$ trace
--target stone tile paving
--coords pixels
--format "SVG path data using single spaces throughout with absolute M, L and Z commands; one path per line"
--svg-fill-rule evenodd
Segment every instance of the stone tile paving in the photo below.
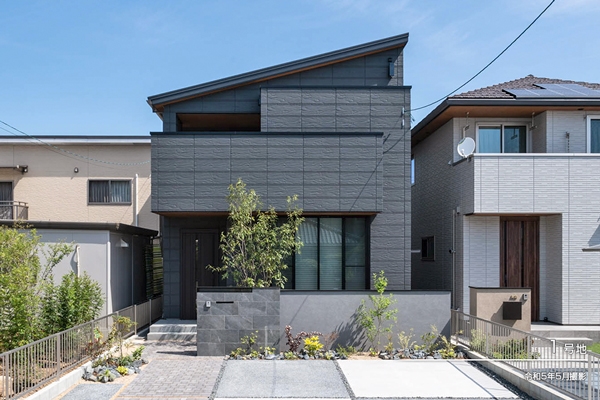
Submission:
M 173 342 L 163 341 L 161 342 L 145 342 L 146 348 L 143 355 L 148 358 L 150 362 L 136 378 L 120 392 L 116 398 L 122 400 L 145 399 L 196 399 L 207 398 L 211 395 L 224 361 L 222 357 L 196 357 L 196 342 Z

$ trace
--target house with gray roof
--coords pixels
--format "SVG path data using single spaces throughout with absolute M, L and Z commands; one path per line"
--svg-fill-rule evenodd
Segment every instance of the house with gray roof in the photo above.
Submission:
M 469 312 L 469 287 L 531 287 L 531 321 L 546 320 L 561 324 L 599 324 L 600 318 L 600 199 L 600 84 L 530 76 L 449 97 L 411 130 L 413 171 L 412 194 L 412 238 L 413 248 L 411 280 L 413 289 L 452 289 L 452 306 Z M 475 145 L 464 154 L 458 154 L 472 138 Z
M 390 289 L 409 290 L 411 286 L 410 255 L 410 146 L 409 129 L 410 87 L 403 85 L 403 51 L 409 36 L 404 34 L 149 97 L 148 103 L 163 122 L 162 132 L 152 132 L 152 211 L 160 215 L 164 264 L 164 315 L 168 318 L 196 319 L 196 289 L 227 284 L 205 266 L 219 264 L 219 234 L 227 229 L 228 186 L 240 178 L 260 195 L 265 206 L 273 206 L 279 213 L 286 210 L 286 196 L 297 194 L 306 219 L 299 233 L 306 246 L 292 259 L 285 288 L 310 291 L 344 291 L 370 289 L 371 273 L 385 270 Z

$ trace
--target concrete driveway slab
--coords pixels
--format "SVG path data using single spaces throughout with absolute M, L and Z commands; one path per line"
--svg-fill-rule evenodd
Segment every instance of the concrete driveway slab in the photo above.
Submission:
M 345 360 L 338 363 L 356 398 L 392 398 L 396 399 L 415 398 L 450 398 L 473 399 L 515 399 L 519 397 L 465 361 L 409 360 L 399 361 Z
M 227 361 L 220 381 L 216 391 L 215 399 L 272 398 L 294 398 L 295 400 L 305 398 L 324 398 L 349 399 L 350 396 L 335 362 L 322 360 L 300 361 L 267 361 L 263 360 L 249 361 Z

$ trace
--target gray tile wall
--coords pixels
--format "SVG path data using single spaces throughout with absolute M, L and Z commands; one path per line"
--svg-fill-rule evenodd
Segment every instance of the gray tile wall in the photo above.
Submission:
M 403 55 L 401 50 L 395 49 L 283 77 L 276 78 L 187 101 L 166 106 L 163 114 L 163 133 L 152 136 L 152 210 L 160 213 L 195 212 L 221 212 L 227 210 L 225 199 L 228 185 L 240 177 L 261 195 L 264 203 L 284 211 L 286 195 L 299 194 L 299 205 L 306 212 L 331 213 L 376 212 L 371 225 L 371 268 L 373 272 L 385 270 L 389 279 L 389 289 L 410 289 L 410 122 L 408 115 L 401 117 L 401 109 L 410 110 L 410 87 L 403 87 Z M 177 133 L 177 113 L 261 113 L 261 134 L 237 135 L 227 133 L 211 135 L 183 135 Z M 181 218 L 171 216 L 163 218 L 163 246 L 169 254 L 165 261 L 165 315 L 176 318 L 179 314 L 179 235 L 182 226 L 196 223 L 203 218 Z M 395 75 L 388 76 L 388 58 L 395 63 Z M 362 135 L 346 134 L 350 132 L 368 132 Z M 320 132 L 322 135 L 307 135 L 306 132 Z
M 240 341 L 242 337 L 256 334 L 257 338 L 256 348 L 263 346 L 275 347 L 279 345 L 280 331 L 280 290 L 276 288 L 265 288 L 261 289 L 254 289 L 250 292 L 198 292 L 197 297 L 197 356 L 224 356 L 239 347 L 243 347 Z M 210 307 L 207 307 L 206 301 L 210 301 Z
M 375 217 L 371 226 L 371 271 L 385 270 L 390 280 L 390 289 L 408 289 L 410 285 L 410 269 L 401 265 L 410 266 L 410 151 L 407 114 L 402 116 L 402 109 L 408 110 L 410 102 L 408 88 L 393 88 L 371 87 L 367 88 L 263 88 L 261 92 L 261 122 L 263 131 L 277 131 L 296 132 L 310 130 L 330 132 L 380 131 L 384 133 L 382 152 L 383 159 L 376 172 L 359 168 L 356 161 L 372 157 L 373 149 L 347 141 L 345 150 L 340 141 L 340 153 L 335 152 L 334 143 L 312 141 L 315 150 L 322 148 L 320 157 L 331 159 L 326 163 L 317 164 L 314 172 L 335 171 L 336 166 L 334 160 L 339 156 L 342 176 L 355 181 L 354 187 L 341 188 L 339 195 L 347 210 L 357 211 L 357 204 L 353 198 L 358 193 L 381 204 L 382 213 Z M 362 182 L 373 180 L 384 183 L 374 191 L 366 193 L 366 187 Z M 329 201 L 334 202 L 338 193 L 332 192 Z
M 152 135 L 153 160 L 152 189 L 153 212 L 200 212 L 227 211 L 228 186 L 240 178 L 260 195 L 265 206 L 272 206 L 281 211 L 287 208 L 286 197 L 295 194 L 299 196 L 298 206 L 306 212 L 383 212 L 383 165 L 382 134 L 375 133 L 355 134 L 257 134 L 174 134 L 162 133 Z

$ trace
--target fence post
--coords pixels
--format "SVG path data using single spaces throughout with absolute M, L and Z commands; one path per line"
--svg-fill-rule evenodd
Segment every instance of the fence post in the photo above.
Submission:
M 61 372 L 61 355 L 60 357 L 61 349 L 61 335 L 57 333 L 56 338 L 56 351 L 57 371 L 57 378 L 60 378 Z
M 587 395 L 588 400 L 592 400 L 592 395 L 594 391 L 594 386 L 591 381 L 592 379 L 592 374 L 591 376 L 592 369 L 591 367 L 592 363 L 592 359 L 591 354 L 587 353 L 587 386 L 586 384 L 587 388 L 588 397 Z
M 135 303 L 133 307 L 134 315 L 134 335 L 137 335 L 137 309 Z
M 8 398 L 10 394 L 9 391 L 9 385 L 10 373 L 8 363 L 8 354 L 5 353 L 3 356 L 3 363 L 4 383 L 4 398 Z
M 489 350 L 490 332 L 490 324 L 488 323 L 485 324 L 486 330 L 486 335 L 485 333 L 486 341 L 485 339 L 486 345 L 486 356 L 489 356 Z

